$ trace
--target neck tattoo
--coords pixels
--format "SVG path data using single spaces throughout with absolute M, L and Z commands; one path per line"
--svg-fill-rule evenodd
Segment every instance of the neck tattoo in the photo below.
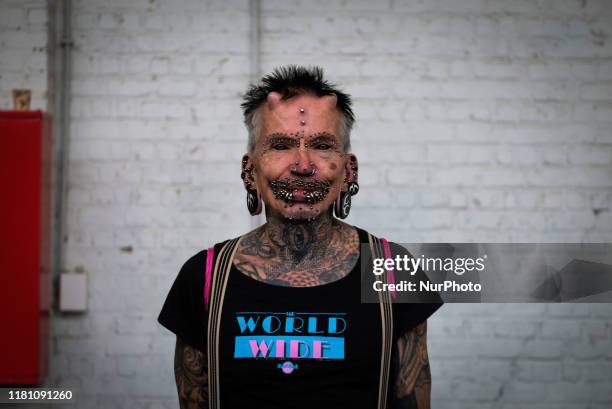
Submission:
M 313 221 L 288 221 L 281 216 L 269 216 L 266 224 L 246 235 L 241 242 L 234 261 L 237 268 L 246 275 L 264 282 L 277 285 L 303 287 L 320 285 L 339 279 L 352 270 L 359 256 L 359 241 L 354 229 L 347 225 L 336 220 L 326 212 Z

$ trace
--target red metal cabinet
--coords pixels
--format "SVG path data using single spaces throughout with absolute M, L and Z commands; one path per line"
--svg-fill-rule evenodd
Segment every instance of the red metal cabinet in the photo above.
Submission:
M 50 305 L 50 276 L 51 170 L 51 133 L 49 116 L 40 111 L 0 111 L 0 188 L 2 192 L 0 200 L 1 239 L 0 250 L 0 384 L 41 384 L 48 374 L 49 321 Z

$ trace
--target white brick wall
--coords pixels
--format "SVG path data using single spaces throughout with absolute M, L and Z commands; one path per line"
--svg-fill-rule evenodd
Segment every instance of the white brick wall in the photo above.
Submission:
M 354 152 L 360 157 L 361 187 L 348 221 L 397 241 L 611 241 L 612 237 L 612 6 L 608 0 L 558 1 L 449 0 L 423 1 L 269 1 L 262 1 L 262 72 L 285 63 L 319 64 L 354 97 L 357 124 L 353 137 Z M 82 317 L 58 317 L 56 321 L 51 385 L 78 384 L 85 398 L 80 408 L 176 407 L 172 368 L 173 337 L 156 325 L 155 317 L 182 261 L 201 248 L 250 229 L 238 173 L 246 139 L 238 106 L 249 79 L 248 1 L 74 0 L 75 38 L 67 251 L 63 266 L 66 271 L 83 270 L 90 276 L 90 312 Z M 612 404 L 612 307 L 608 305 L 491 305 L 447 305 L 429 322 L 434 408 L 605 408 Z M 0 106 L 9 107 L 5 72 L 20 79 L 45 67 L 44 54 L 30 51 L 45 44 L 45 16 L 37 12 L 42 2 L 10 3 L 2 2 Z M 44 108 L 45 83 L 38 77 L 40 104 Z M 8 64 L 6 55 L 20 58 Z M 24 21 L 21 34 L 16 21 Z
M 45 1 L 39 0 L 30 1 L 8 0 L 1 0 L 0 5 L 0 110 L 8 110 L 13 109 L 12 89 L 28 89 L 32 90 L 31 109 L 39 109 L 46 110 L 48 106 L 47 91 L 48 87 L 47 80 L 48 71 L 47 66 L 47 43 L 48 39 L 47 26 L 47 6 Z

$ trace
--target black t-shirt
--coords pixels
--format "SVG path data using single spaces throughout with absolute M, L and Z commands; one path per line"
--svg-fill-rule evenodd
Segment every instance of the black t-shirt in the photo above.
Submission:
M 355 268 L 346 276 L 336 281 L 316 287 L 285 287 L 267 284 L 246 276 L 234 267 L 230 270 L 221 319 L 220 344 L 220 374 L 222 407 L 229 408 L 248 406 L 274 408 L 350 407 L 357 408 L 376 408 L 380 370 L 381 340 L 380 308 L 378 304 L 361 303 L 361 254 Z M 206 251 L 201 251 L 189 259 L 182 267 L 157 320 L 189 344 L 202 351 L 206 351 L 207 316 L 204 305 L 204 286 Z M 393 304 L 394 339 L 428 318 L 442 303 Z M 358 228 L 360 241 L 367 244 L 367 233 Z M 392 254 L 403 251 L 399 246 L 392 246 Z M 215 247 L 216 255 L 222 243 Z

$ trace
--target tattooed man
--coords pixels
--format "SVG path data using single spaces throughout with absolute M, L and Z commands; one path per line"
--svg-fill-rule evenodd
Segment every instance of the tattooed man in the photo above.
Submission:
M 431 377 L 427 350 L 427 319 L 441 304 L 394 304 L 385 318 L 380 305 L 360 302 L 360 268 L 362 253 L 372 239 L 366 231 L 341 221 L 348 215 L 352 197 L 359 191 L 357 157 L 350 150 L 350 134 L 354 119 L 349 96 L 325 80 L 321 69 L 289 66 L 275 70 L 246 92 L 242 106 L 248 133 L 247 153 L 242 158 L 241 179 L 247 194 L 247 207 L 252 216 L 264 211 L 266 223 L 239 238 L 219 243 L 194 255 L 182 267 L 159 316 L 159 322 L 177 335 L 174 367 L 180 408 L 417 408 L 430 408 Z M 403 251 L 393 243 L 389 249 L 395 254 Z

